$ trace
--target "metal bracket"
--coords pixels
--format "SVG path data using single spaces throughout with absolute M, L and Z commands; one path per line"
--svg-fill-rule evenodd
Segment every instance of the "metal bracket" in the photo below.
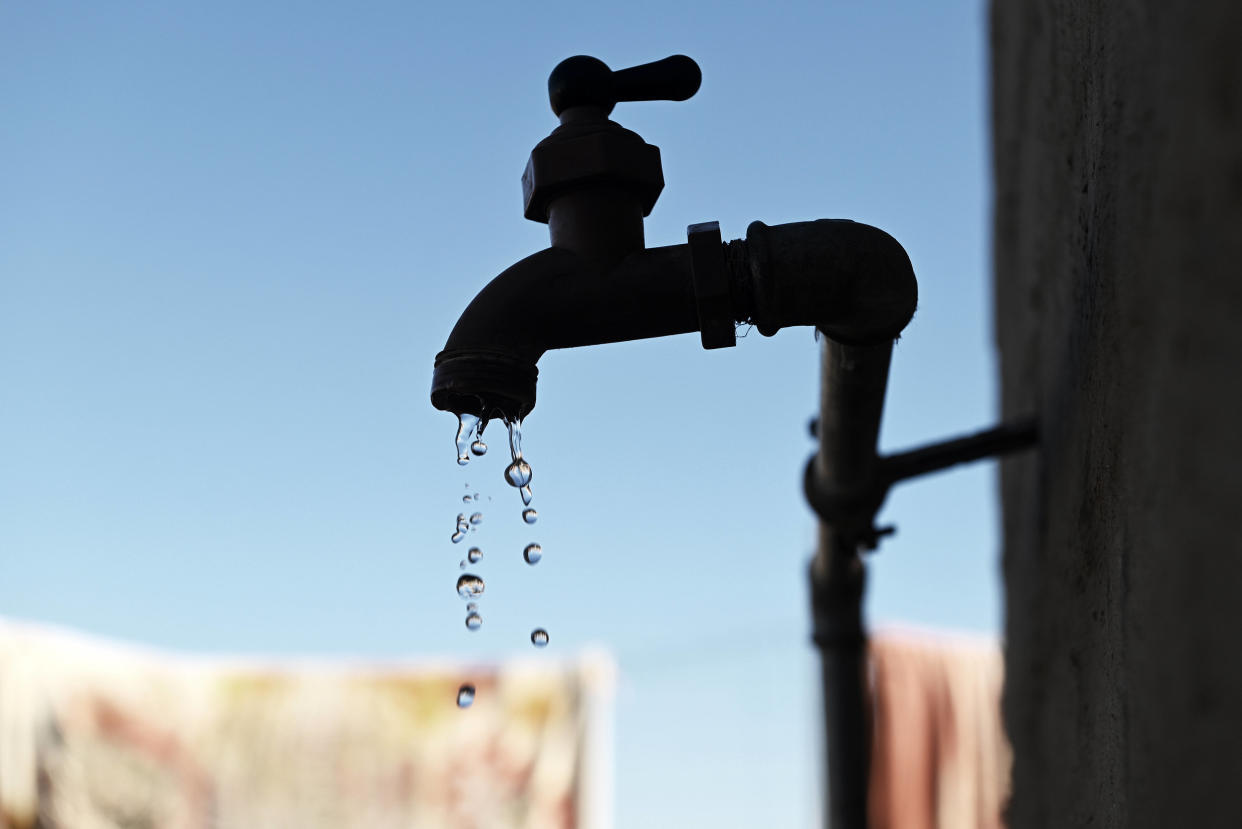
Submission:
M 875 550 L 881 537 L 895 533 L 895 526 L 874 527 L 874 518 L 892 486 L 899 482 L 931 473 L 959 464 L 1023 450 L 1034 446 L 1039 442 L 1038 423 L 1034 417 L 1009 422 L 981 432 L 928 445 L 877 459 L 874 475 L 866 485 L 843 490 L 826 487 L 819 481 L 814 456 L 808 464 L 805 475 L 805 489 L 808 502 L 824 522 L 841 529 L 852 528 L 857 546 L 865 550 Z M 811 422 L 812 435 L 817 432 L 818 420 Z

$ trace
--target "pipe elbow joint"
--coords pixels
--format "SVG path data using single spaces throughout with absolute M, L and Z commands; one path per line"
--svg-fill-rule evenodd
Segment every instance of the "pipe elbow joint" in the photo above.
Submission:
M 740 269 L 747 285 L 741 292 L 750 298 L 750 321 L 767 337 L 789 325 L 813 325 L 835 341 L 851 345 L 875 345 L 895 340 L 912 318 L 917 305 L 917 281 L 907 252 L 890 234 L 872 226 L 847 220 L 822 220 L 770 226 L 754 221 L 748 228 L 745 243 L 731 258 L 744 257 Z

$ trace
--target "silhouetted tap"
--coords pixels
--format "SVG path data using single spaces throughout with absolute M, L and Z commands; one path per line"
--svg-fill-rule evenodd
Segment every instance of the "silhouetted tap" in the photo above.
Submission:
M 891 236 L 873 227 L 839 219 L 771 226 L 752 222 L 745 239 L 723 244 L 716 222 L 690 225 L 687 244 L 645 249 L 642 218 L 650 213 L 664 184 L 659 149 L 607 118 L 618 101 L 685 100 L 698 90 L 702 76 L 696 62 L 682 55 L 615 72 L 594 57 L 576 56 L 559 63 L 549 78 L 549 98 L 561 125 L 533 149 L 522 179 L 526 219 L 548 223 L 552 246 L 516 263 L 489 283 L 465 309 L 435 361 L 431 398 L 436 409 L 518 421 L 536 405 L 537 362 L 544 351 L 699 331 L 706 349 L 735 345 L 735 323 L 751 323 L 765 336 L 789 325 L 814 325 L 837 342 L 856 345 L 891 343 L 912 317 L 918 296 L 908 255 Z

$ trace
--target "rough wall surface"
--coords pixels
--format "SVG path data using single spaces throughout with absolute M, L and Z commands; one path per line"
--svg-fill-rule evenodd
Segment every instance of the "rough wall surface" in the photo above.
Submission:
M 1015 751 L 1011 827 L 1242 827 L 1242 367 L 1242 4 L 1235 0 L 1098 2 L 993 0 L 991 12 L 995 176 L 995 300 L 1004 414 L 1040 413 L 1044 439 L 1040 453 L 1005 462 L 1002 473 L 1007 619 L 1005 719 Z

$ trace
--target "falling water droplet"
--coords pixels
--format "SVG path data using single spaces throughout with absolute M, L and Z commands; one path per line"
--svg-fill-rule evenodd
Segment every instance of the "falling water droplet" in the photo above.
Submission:
M 486 454 L 488 448 L 485 442 L 481 439 L 477 439 L 470 445 L 471 452 L 476 456 L 482 456 Z
M 457 695 L 457 704 L 459 708 L 467 708 L 471 706 L 475 697 L 475 687 L 470 684 L 464 684 L 460 686 Z
M 468 563 L 466 559 L 464 559 L 459 562 L 459 565 L 460 569 L 465 570 L 468 565 Z
M 477 598 L 483 594 L 485 587 L 483 579 L 476 575 L 467 573 L 459 577 L 456 585 L 457 591 L 463 599 L 472 599 Z
M 472 499 L 471 495 L 467 494 L 463 495 L 462 499 L 463 503 L 471 503 Z
M 533 498 L 533 493 L 530 486 L 526 485 L 519 489 L 524 506 L 529 506 Z
M 459 465 L 467 465 L 470 459 L 469 447 L 471 438 L 477 427 L 480 418 L 470 414 L 458 414 L 459 422 L 456 437 L 457 461 Z
M 535 646 L 540 648 L 544 647 L 548 644 L 549 638 L 548 632 L 545 629 L 537 628 L 531 632 L 531 641 Z
M 473 525 L 477 525 L 481 523 L 483 519 L 483 514 L 480 512 L 476 512 L 471 515 L 469 519 L 469 523 Z
M 470 563 L 477 563 L 483 556 L 481 549 L 477 547 L 473 547 L 468 550 L 468 558 Z
M 523 552 L 523 556 L 526 563 L 533 565 L 539 562 L 542 557 L 542 549 L 540 544 L 536 543 L 531 543 L 526 546 Z
M 538 518 L 538 512 L 533 508 L 527 508 L 523 510 L 522 515 L 523 520 L 528 524 L 535 524 Z
M 467 612 L 474 612 L 478 610 L 478 604 L 472 601 L 467 603 L 466 608 Z
M 519 457 L 510 464 L 505 470 L 505 479 L 511 486 L 519 488 L 529 485 L 533 475 L 530 465 L 523 459 Z
M 459 529 L 455 531 L 451 536 L 451 542 L 455 544 L 460 542 L 465 536 L 465 532 Z
M 465 624 L 468 630 L 474 631 L 479 629 L 482 624 L 482 617 L 476 612 L 470 612 L 465 619 Z

